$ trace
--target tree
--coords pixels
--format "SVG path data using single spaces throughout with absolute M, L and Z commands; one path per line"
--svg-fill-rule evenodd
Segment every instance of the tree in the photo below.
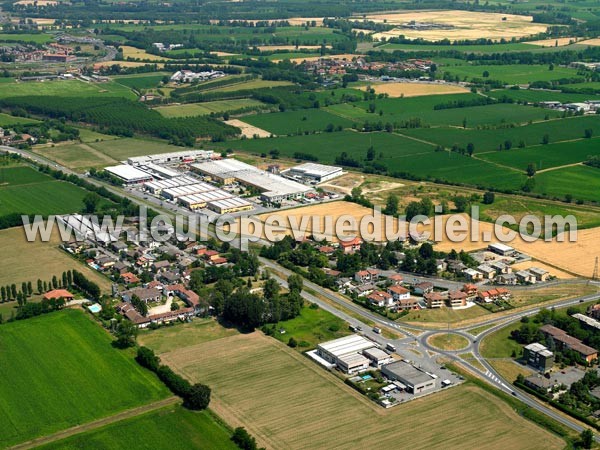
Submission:
M 43 284 L 41 279 L 38 279 L 37 282 L 37 292 L 40 294 L 44 293 L 43 292 Z
M 294 337 L 290 337 L 288 341 L 288 346 L 292 348 L 296 348 L 298 344 Z
M 545 144 L 543 145 L 549 144 L 550 140 L 549 136 L 548 134 L 544 134 L 542 140 L 542 144 Z
M 591 129 L 586 129 L 584 132 L 584 137 L 589 139 L 590 138 L 593 136 L 593 130 Z
M 119 348 L 126 348 L 134 346 L 138 332 L 138 328 L 134 324 L 128 320 L 123 320 L 116 326 L 115 334 L 116 340 L 114 341 L 114 345 Z
M 290 292 L 294 292 L 301 293 L 303 288 L 303 277 L 297 274 L 291 274 L 288 278 L 287 280 L 288 288 Z
M 485 192 L 483 196 L 483 204 L 490 204 L 494 203 L 495 199 L 495 194 L 494 192 L 490 192 L 488 191 L 489 192 Z
M 467 210 L 469 203 L 467 197 L 463 196 L 455 196 L 454 201 L 455 207 L 457 212 L 464 212 Z
M 136 357 L 136 361 L 141 365 L 146 368 L 156 373 L 160 365 L 160 358 L 156 356 L 153 350 L 144 346 L 138 348 Z
M 470 142 L 470 143 L 467 144 L 467 152 L 469 156 L 472 156 L 474 152 L 475 148 L 474 144 Z
M 1 287 L 0 288 L 0 296 L 1 300 L 3 303 L 6 302 L 7 299 L 6 290 L 4 286 L 3 286 Z
M 148 307 L 146 303 L 140 299 L 140 297 L 135 294 L 131 296 L 131 303 L 136 310 L 143 316 L 146 316 L 148 313 Z
M 28 296 L 32 296 L 33 294 L 33 287 L 31 281 L 27 282 L 27 294 Z
M 184 399 L 184 406 L 189 409 L 194 410 L 203 410 L 207 408 L 210 402 L 211 391 L 210 387 L 200 383 L 195 383 L 197 384 L 192 385 L 188 393 Z
M 234 430 L 231 440 L 241 449 L 244 450 L 256 450 L 257 446 L 255 438 L 250 435 L 243 427 L 239 427 Z
M 393 194 L 390 194 L 387 199 L 385 209 L 384 207 L 383 213 L 389 215 L 396 216 L 398 213 L 398 204 L 399 200 L 397 196 Z
M 536 167 L 534 163 L 529 163 L 527 167 L 526 172 L 527 176 L 531 178 L 532 177 L 536 174 Z
M 12 283 L 10 287 L 11 295 L 11 299 L 13 299 L 13 300 L 17 298 L 17 291 L 16 284 Z
M 485 70 L 482 75 L 484 78 L 488 78 L 490 75 L 489 71 Z
M 58 280 L 56 276 L 53 276 L 52 279 L 51 283 L 53 288 L 53 289 L 57 289 L 58 287 Z
M 587 428 L 581 432 L 580 436 L 581 446 L 586 449 L 590 449 L 592 447 L 593 441 L 594 436 L 592 431 L 588 428 Z
M 89 192 L 83 199 L 84 207 L 84 212 L 91 214 L 95 212 L 96 212 L 97 207 L 99 202 L 100 202 L 101 198 L 99 195 L 93 192 Z
M 271 300 L 276 299 L 279 295 L 280 289 L 281 287 L 275 279 L 270 278 L 263 284 L 263 294 L 266 299 Z
M 375 158 L 375 151 L 373 146 L 370 146 L 367 150 L 367 151 L 366 159 L 369 161 L 373 161 Z

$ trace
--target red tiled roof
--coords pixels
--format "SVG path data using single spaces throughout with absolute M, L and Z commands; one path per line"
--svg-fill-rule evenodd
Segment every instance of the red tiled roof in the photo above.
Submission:
M 61 298 L 66 299 L 71 299 L 75 296 L 68 291 L 64 289 L 56 289 L 43 294 L 43 298 L 48 300 L 53 299 L 57 299 Z

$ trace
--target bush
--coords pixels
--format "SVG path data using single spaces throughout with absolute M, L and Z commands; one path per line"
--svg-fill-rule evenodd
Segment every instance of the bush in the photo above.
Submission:
M 189 390 L 187 395 L 184 400 L 184 406 L 189 409 L 194 410 L 203 410 L 207 408 L 210 402 L 211 389 L 207 386 L 203 384 L 195 383 Z

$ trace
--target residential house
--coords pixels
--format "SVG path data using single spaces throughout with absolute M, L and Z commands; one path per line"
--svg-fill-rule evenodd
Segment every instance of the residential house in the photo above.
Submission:
M 559 350 L 568 349 L 575 351 L 588 363 L 590 363 L 598 358 L 597 350 L 584 344 L 578 339 L 570 335 L 564 331 L 552 325 L 546 324 L 541 327 L 540 330 L 546 337 L 551 336 L 556 344 L 556 346 Z
M 146 303 L 151 302 L 159 302 L 161 299 L 161 293 L 158 289 L 154 288 L 148 288 L 138 287 L 123 292 L 120 297 L 126 302 L 130 303 L 133 296 L 135 295 L 139 298 Z
M 513 273 L 508 272 L 510 273 L 502 274 L 498 275 L 497 279 L 496 280 L 499 284 L 512 285 L 516 285 L 517 283 L 517 276 Z
M 328 256 L 330 256 L 335 252 L 335 248 L 334 248 L 330 246 L 321 246 L 316 249 L 319 251 L 319 252 Z
M 121 241 L 114 241 L 116 242 L 112 242 L 110 245 L 111 248 L 118 253 L 119 253 L 122 251 L 126 251 L 128 248 L 127 244 Z
M 600 302 L 599 304 L 595 304 L 587 308 L 587 314 L 591 317 L 595 319 L 600 319 Z
M 469 268 L 465 268 L 462 272 L 467 279 L 467 280 L 472 281 L 482 280 L 484 275 L 480 272 L 476 270 Z
M 429 282 L 422 282 L 415 284 L 414 289 L 415 294 L 423 295 L 429 293 L 433 291 L 434 287 L 433 283 Z
M 116 260 L 108 256 L 100 256 L 95 259 L 95 263 L 100 269 L 101 270 L 106 270 L 112 267 L 116 262 Z
M 403 276 L 400 274 L 396 274 L 398 273 L 394 274 L 393 274 L 386 278 L 393 284 L 391 285 L 401 285 L 403 281 Z
M 140 279 L 134 274 L 130 272 L 126 272 L 121 274 L 120 278 L 122 279 L 125 284 L 132 284 L 139 283 Z
M 171 266 L 171 262 L 167 260 L 159 260 L 161 261 L 156 261 L 152 264 L 152 268 L 155 273 L 163 272 L 164 271 L 168 270 Z
M 512 269 L 509 265 L 504 263 L 500 261 L 495 261 L 490 264 L 492 268 L 496 270 L 497 274 L 507 274 L 512 273 Z
M 528 387 L 537 391 L 545 394 L 550 393 L 555 386 L 555 383 L 551 380 L 547 378 L 537 375 L 532 375 L 524 378 L 524 384 Z
M 499 287 L 500 288 L 494 288 L 484 291 L 477 293 L 477 300 L 485 303 L 489 303 L 501 300 L 506 300 L 510 298 L 511 294 L 508 289 Z
M 380 307 L 384 307 L 388 308 L 393 306 L 395 304 L 392 295 L 387 292 L 383 291 L 376 290 L 367 296 L 368 301 L 373 305 Z
M 397 303 L 397 309 L 400 310 L 416 310 L 420 309 L 418 299 L 411 297 L 407 298 L 404 298 L 400 299 Z
M 334 278 L 336 278 L 340 276 L 341 274 L 341 272 L 330 268 L 323 268 L 323 272 L 328 276 Z
M 208 260 L 208 264 L 215 266 L 222 266 L 227 264 L 228 262 L 228 260 L 224 257 L 218 255 L 214 257 L 212 257 Z
M 340 241 L 340 246 L 345 254 L 352 254 L 356 252 L 357 251 L 359 251 L 363 243 L 362 239 L 358 237 L 356 237 L 353 239 L 344 241 Z
M 167 285 L 178 283 L 181 281 L 181 275 L 178 273 L 171 271 L 165 271 L 160 274 L 158 278 L 159 281 Z
M 353 287 L 353 289 L 357 296 L 360 297 L 368 296 L 370 294 L 376 289 L 375 285 L 371 284 L 364 284 L 362 285 Z
M 462 261 L 458 260 L 451 260 L 449 261 L 448 262 L 448 271 L 455 273 L 460 273 L 464 271 L 467 267 Z
M 447 262 L 443 259 L 436 259 L 436 268 L 437 272 L 443 272 L 447 270 L 448 266 Z
M 460 290 L 456 290 L 454 291 L 449 291 L 447 300 L 450 307 L 462 307 L 466 306 L 467 302 L 468 294 Z
M 496 275 L 496 270 L 490 266 L 486 264 L 482 264 L 477 267 L 477 271 L 482 273 L 483 274 L 483 278 L 488 279 L 493 279 Z
M 524 270 L 520 270 L 515 273 L 517 281 L 521 283 L 528 284 L 533 284 L 536 282 L 536 278 L 533 274 L 528 271 Z
M 437 292 L 430 292 L 424 294 L 424 298 L 427 304 L 427 307 L 431 309 L 441 308 L 444 304 L 445 300 L 444 296 Z
M 62 289 L 54 289 L 44 294 L 43 297 L 44 300 L 57 300 L 61 298 L 67 302 L 73 300 L 74 296 L 68 290 Z
M 548 280 L 550 276 L 549 272 L 543 269 L 536 267 L 531 267 L 527 270 L 535 276 L 536 281 L 543 282 Z
M 199 296 L 194 292 L 188 289 L 182 284 L 168 286 L 166 289 L 169 295 L 176 295 L 197 312 L 201 311 L 202 307 Z
M 378 281 L 380 271 L 376 269 L 365 269 L 367 270 L 362 270 L 355 273 L 354 278 L 357 283 L 365 284 L 366 283 L 374 283 Z
M 477 295 L 478 291 L 478 287 L 476 285 L 469 283 L 465 283 L 467 284 L 464 284 L 461 290 L 467 294 L 467 299 L 474 299 Z
M 402 300 L 407 300 L 411 298 L 410 291 L 407 289 L 401 286 L 395 285 L 389 287 L 387 292 L 392 296 L 395 302 L 398 302 Z
M 121 261 L 116 261 L 112 268 L 112 269 L 121 275 L 127 272 L 128 272 L 128 267 L 125 263 Z

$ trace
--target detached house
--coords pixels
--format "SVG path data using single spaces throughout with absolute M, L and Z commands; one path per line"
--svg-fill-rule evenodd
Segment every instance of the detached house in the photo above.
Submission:
M 340 241 L 340 246 L 345 254 L 352 254 L 360 250 L 361 246 L 364 242 L 358 237 L 354 237 L 356 238 L 346 241 Z
M 483 273 L 480 272 L 476 270 L 469 268 L 465 268 L 462 272 L 469 281 L 473 281 L 482 280 L 484 276 Z
M 525 270 L 521 270 L 515 273 L 517 281 L 521 283 L 529 283 L 534 284 L 536 281 L 536 277 L 530 272 Z
M 444 305 L 445 298 L 439 293 L 437 292 L 429 292 L 431 293 L 426 293 L 424 294 L 424 298 L 427 304 L 427 307 L 431 309 L 440 308 Z
M 414 290 L 415 294 L 418 294 L 423 295 L 429 293 L 433 291 L 434 287 L 433 283 L 429 282 L 423 282 L 419 283 L 414 286 Z
M 483 278 L 488 279 L 493 279 L 496 275 L 496 270 L 492 267 L 486 264 L 482 264 L 477 267 L 477 271 L 481 272 L 483 274 Z
M 466 306 L 467 302 L 467 297 L 469 296 L 465 292 L 458 290 L 455 291 L 450 291 L 448 294 L 448 302 L 450 307 L 461 307 Z
M 362 270 L 355 273 L 354 278 L 357 283 L 365 284 L 366 283 L 374 283 L 378 280 L 379 276 L 379 270 L 373 269 L 365 269 L 367 270 Z
M 388 308 L 394 306 L 394 300 L 392 296 L 388 292 L 376 290 L 369 294 L 367 298 L 371 304 L 380 307 L 384 307 Z
M 391 286 L 389 287 L 387 292 L 392 296 L 395 302 L 398 302 L 402 300 L 406 300 L 410 299 L 410 291 L 404 287 L 395 285 L 396 286 Z
M 536 277 L 536 281 L 543 282 L 548 280 L 550 276 L 549 272 L 543 269 L 536 267 L 531 267 L 527 270 Z

